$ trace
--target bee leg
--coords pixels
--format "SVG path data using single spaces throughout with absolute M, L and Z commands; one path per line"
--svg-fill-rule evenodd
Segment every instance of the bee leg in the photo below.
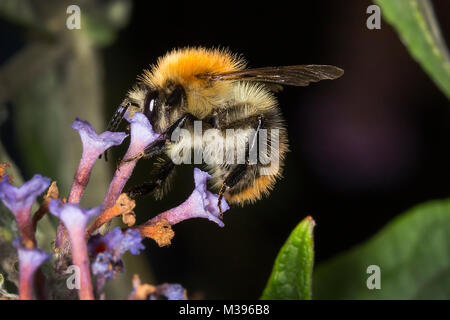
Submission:
M 124 117 L 126 112 L 131 105 L 131 104 L 129 101 L 124 107 L 123 105 L 118 108 L 113 116 L 113 117 L 108 124 L 107 129 L 107 131 L 113 131 L 113 132 L 117 130 Z
M 189 120 L 196 120 L 197 118 L 190 114 L 186 114 L 175 122 L 174 124 L 170 126 L 168 130 L 165 132 L 156 140 L 148 146 L 139 154 L 131 158 L 125 159 L 121 161 L 128 162 L 143 158 L 150 158 L 158 154 L 163 153 L 167 145 L 170 143 L 172 134 L 175 130 L 180 129 L 185 126 L 186 122 Z
M 126 112 L 132 103 L 128 102 L 125 106 L 121 106 L 117 109 L 109 123 L 106 130 L 109 131 L 115 132 L 118 128 L 124 117 Z M 104 154 L 105 161 L 109 161 L 107 159 L 107 151 L 105 151 Z M 102 154 L 98 157 L 101 158 Z
M 159 170 L 157 175 L 153 181 L 146 182 L 137 186 L 133 187 L 126 192 L 128 196 L 132 199 L 139 197 L 144 196 L 151 193 L 159 188 L 162 188 L 164 184 L 167 180 L 170 175 L 173 171 L 175 167 L 174 163 L 169 159 L 168 159 Z
M 221 204 L 224 194 L 228 187 L 225 183 L 226 182 L 223 182 L 219 191 L 218 196 L 218 203 L 217 203 L 219 211 L 219 219 L 223 220 L 223 213 L 221 208 Z
M 223 215 L 221 205 L 221 204 L 225 191 L 233 187 L 242 180 L 246 173 L 248 168 L 251 166 L 249 158 L 250 158 L 250 155 L 254 153 L 255 148 L 257 148 L 257 141 L 259 134 L 259 132 L 263 125 L 264 121 L 264 118 L 261 114 L 257 119 L 258 123 L 255 131 L 253 135 L 249 141 L 249 145 L 248 147 L 250 151 L 246 153 L 245 163 L 236 165 L 236 166 L 227 176 L 222 184 L 218 194 L 218 207 L 221 219 Z
M 189 113 L 188 113 L 184 115 L 173 124 L 171 125 L 164 135 L 169 142 L 170 140 L 172 135 L 175 130 L 180 129 L 184 127 L 187 121 L 192 121 L 199 120 L 198 118 Z
M 223 214 L 222 210 L 221 205 L 222 200 L 226 191 L 234 186 L 244 177 L 246 172 L 249 165 L 247 163 L 245 164 L 240 164 L 235 167 L 227 176 L 222 184 L 218 194 L 218 203 L 217 203 L 219 211 L 219 218 L 221 219 L 223 218 Z
M 160 137 L 148 146 L 141 152 L 135 156 L 125 159 L 121 159 L 120 163 L 133 161 L 138 160 L 143 158 L 146 159 L 153 157 L 155 155 L 160 154 L 165 151 L 164 150 L 167 144 L 166 139 L 163 138 L 165 137 Z

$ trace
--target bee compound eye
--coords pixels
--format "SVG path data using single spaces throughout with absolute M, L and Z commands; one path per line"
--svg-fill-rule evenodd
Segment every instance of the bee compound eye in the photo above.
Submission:
M 144 113 L 148 118 L 155 108 L 158 102 L 158 92 L 156 91 L 150 91 L 147 96 L 145 102 L 144 109 Z

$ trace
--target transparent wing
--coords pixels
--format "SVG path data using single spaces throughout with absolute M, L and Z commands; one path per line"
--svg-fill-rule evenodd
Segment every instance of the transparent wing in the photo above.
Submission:
M 317 82 L 323 80 L 331 80 L 336 79 L 343 75 L 344 71 L 337 67 L 329 65 L 298 65 L 296 66 L 268 67 L 248 69 L 232 72 L 216 74 L 209 73 L 196 75 L 199 78 L 214 81 L 253 81 L 295 86 L 306 86 L 313 82 Z

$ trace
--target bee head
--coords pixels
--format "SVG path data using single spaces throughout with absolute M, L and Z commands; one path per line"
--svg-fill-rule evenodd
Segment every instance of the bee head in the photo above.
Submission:
M 187 103 L 185 90 L 182 86 L 169 83 L 163 88 L 155 89 L 153 88 L 149 90 L 146 96 L 144 104 L 144 113 L 150 121 L 156 133 L 157 132 L 164 132 L 176 121 L 184 115 Z

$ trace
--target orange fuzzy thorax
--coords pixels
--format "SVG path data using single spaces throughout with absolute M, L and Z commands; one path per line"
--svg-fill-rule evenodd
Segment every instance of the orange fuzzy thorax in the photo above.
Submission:
M 183 85 L 190 86 L 194 84 L 202 84 L 203 80 L 196 77 L 196 75 L 207 73 L 222 73 L 240 70 L 245 67 L 244 61 L 226 50 L 198 48 L 185 48 L 172 51 L 159 59 L 156 65 L 152 69 L 150 78 L 153 84 L 158 87 L 163 87 L 167 80 L 174 81 Z
M 145 70 L 141 80 L 152 88 L 163 88 L 170 82 L 181 85 L 185 89 L 188 101 L 189 111 L 200 118 L 209 113 L 212 108 L 219 103 L 218 98 L 224 98 L 228 91 L 230 93 L 230 82 L 211 82 L 198 78 L 197 75 L 208 73 L 222 73 L 242 70 L 245 66 L 244 60 L 226 50 L 216 49 L 194 48 L 184 48 L 175 50 L 167 54 L 159 59 L 156 65 L 151 68 L 151 71 Z

